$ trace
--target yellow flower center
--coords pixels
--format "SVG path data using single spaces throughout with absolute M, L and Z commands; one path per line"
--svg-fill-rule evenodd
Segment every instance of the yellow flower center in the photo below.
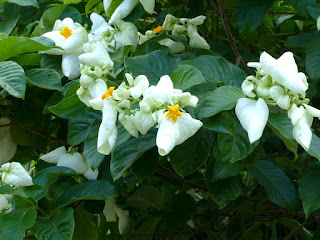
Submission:
M 109 87 L 107 91 L 102 95 L 102 100 L 106 98 L 110 97 L 110 96 L 113 92 L 114 91 L 114 87 Z
M 68 38 L 72 35 L 72 31 L 73 30 L 69 29 L 66 25 L 62 31 L 60 31 L 60 34 L 66 38 Z
M 154 33 L 158 33 L 164 30 L 165 29 L 161 26 L 156 27 L 153 31 Z
M 178 117 L 182 115 L 182 112 L 179 111 L 179 105 L 174 105 L 176 106 L 169 106 L 168 109 L 168 113 L 166 115 L 167 118 L 171 118 L 174 122 L 176 122 Z

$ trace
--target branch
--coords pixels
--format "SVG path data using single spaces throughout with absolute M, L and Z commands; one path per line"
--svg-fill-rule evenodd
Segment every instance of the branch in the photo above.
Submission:
M 203 229 L 195 229 L 197 230 L 182 232 L 178 233 L 166 234 L 160 234 L 150 235 L 142 234 L 124 235 L 111 235 L 113 234 L 107 235 L 107 239 L 128 239 L 137 238 L 148 239 L 153 238 L 151 239 L 158 238 L 164 239 L 170 237 L 181 237 L 196 233 L 197 232 L 203 231 Z
M 309 218 L 307 219 L 295 229 L 288 235 L 282 240 L 288 240 L 296 234 L 294 233 L 296 233 L 308 222 Z
M 243 68 L 246 72 L 248 75 L 252 75 L 252 74 L 246 63 L 241 56 L 237 47 L 235 43 L 235 40 L 232 34 L 226 17 L 223 6 L 221 0 L 217 0 L 218 2 L 219 11 L 222 21 L 222 23 L 226 32 L 228 40 L 229 40 L 232 50 L 236 58 L 236 64 L 237 66 L 241 64 Z M 214 0 L 210 0 L 214 7 L 217 3 Z

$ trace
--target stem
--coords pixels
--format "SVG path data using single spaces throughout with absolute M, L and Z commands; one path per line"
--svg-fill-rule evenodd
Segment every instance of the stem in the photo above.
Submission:
M 309 218 L 307 219 L 295 229 L 288 235 L 282 240 L 288 240 L 296 234 L 294 233 L 296 233 L 308 222 Z

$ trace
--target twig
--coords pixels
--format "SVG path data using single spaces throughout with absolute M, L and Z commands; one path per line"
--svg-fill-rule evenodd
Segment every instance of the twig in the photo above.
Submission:
M 267 11 L 267 14 L 275 15 L 282 14 L 299 14 L 298 12 L 290 11 Z M 230 10 L 232 11 L 236 9 L 237 8 L 226 8 L 224 9 L 229 11 Z
M 278 44 L 278 46 L 277 44 L 278 48 L 284 52 L 287 50 L 282 46 L 281 42 L 278 38 L 276 34 L 275 34 L 271 31 L 270 30 L 263 22 L 263 25 L 271 36 L 273 37 Z
M 198 232 L 202 231 L 202 229 L 196 229 L 196 230 L 184 232 L 168 234 L 149 235 L 142 234 L 124 235 L 111 235 L 113 234 L 107 235 L 107 239 L 125 239 L 140 238 L 144 239 L 149 238 L 162 238 L 175 237 L 184 236 Z
M 297 232 L 308 222 L 309 218 L 307 219 L 295 229 L 288 235 L 282 240 L 288 240 L 295 235 L 296 231 Z
M 5 127 L 11 126 L 11 124 L 10 123 L 6 124 L 0 125 L 0 128 Z
M 222 21 L 222 23 L 226 32 L 228 40 L 229 40 L 232 50 L 236 58 L 236 63 L 237 63 L 241 64 L 243 68 L 246 72 L 247 74 L 252 75 L 252 74 L 246 63 L 241 56 L 237 47 L 235 43 L 235 40 L 232 34 L 226 17 L 223 6 L 221 0 L 217 0 L 218 2 L 219 11 Z M 213 5 L 216 5 L 216 3 L 214 0 L 210 0 Z

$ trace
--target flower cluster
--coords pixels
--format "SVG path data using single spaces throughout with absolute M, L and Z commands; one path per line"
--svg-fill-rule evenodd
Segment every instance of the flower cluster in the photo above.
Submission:
M 0 169 L 0 175 L 1 179 L 0 186 L 7 185 L 11 186 L 16 188 L 24 186 L 29 186 L 33 185 L 32 179 L 28 173 L 19 162 L 11 162 L 10 163 L 6 163 L 1 166 Z M 9 201 L 14 197 L 10 194 L 0 194 L 0 214 L 3 213 L 7 213 L 13 210 L 12 205 Z
M 198 99 L 187 92 L 183 92 L 178 89 L 174 89 L 173 84 L 169 76 L 163 76 L 156 86 L 149 86 L 149 82 L 146 76 L 140 75 L 134 79 L 129 73 L 126 74 L 127 84 L 123 81 L 118 88 L 108 87 L 106 82 L 99 78 L 90 90 L 93 97 L 89 102 L 94 109 L 102 111 L 102 122 L 99 130 L 97 147 L 99 152 L 106 155 L 110 153 L 115 144 L 117 136 L 117 131 L 116 122 L 119 121 L 132 136 L 138 137 L 139 133 L 144 135 L 154 126 L 158 123 L 159 127 L 156 142 L 161 156 L 167 155 L 175 146 L 180 144 L 190 137 L 195 134 L 202 125 L 201 121 L 192 118 L 190 114 L 184 111 L 183 107 L 187 106 L 196 107 Z M 135 107 L 139 102 L 139 108 Z
M 189 44 L 191 47 L 205 49 L 209 50 L 210 47 L 206 40 L 198 33 L 197 26 L 202 25 L 207 17 L 202 15 L 192 19 L 184 18 L 177 18 L 170 14 L 168 14 L 165 19 L 163 25 L 156 28 L 152 31 L 150 30 L 146 31 L 145 35 L 139 33 L 139 44 L 143 43 L 156 35 L 156 33 L 160 32 L 164 30 L 170 32 L 175 36 L 189 37 Z M 171 53 L 177 53 L 183 51 L 186 47 L 180 42 L 173 41 L 169 38 L 165 38 L 157 42 L 168 47 Z
M 94 172 L 87 163 L 82 155 L 78 152 L 70 151 L 69 153 L 64 146 L 62 146 L 58 148 L 40 157 L 43 161 L 50 163 L 57 164 L 57 166 L 60 166 L 67 167 L 73 170 L 78 174 L 82 174 L 89 180 L 93 179 L 97 179 L 99 173 L 97 168 Z
M 309 101 L 306 97 L 306 91 L 308 87 L 307 79 L 304 73 L 299 72 L 292 53 L 288 52 L 284 53 L 280 58 L 275 59 L 267 53 L 263 52 L 260 57 L 260 62 L 250 62 L 247 66 L 256 68 L 256 76 L 248 76 L 242 84 L 242 89 L 247 98 L 240 98 L 235 108 L 236 114 L 242 126 L 248 133 L 250 142 L 253 143 L 261 137 L 269 116 L 269 110 L 268 105 L 275 106 L 287 111 L 288 115 L 293 125 L 293 135 L 297 142 L 306 150 L 308 150 L 312 139 L 312 132 L 310 128 L 314 117 L 320 117 L 320 110 L 308 105 Z

